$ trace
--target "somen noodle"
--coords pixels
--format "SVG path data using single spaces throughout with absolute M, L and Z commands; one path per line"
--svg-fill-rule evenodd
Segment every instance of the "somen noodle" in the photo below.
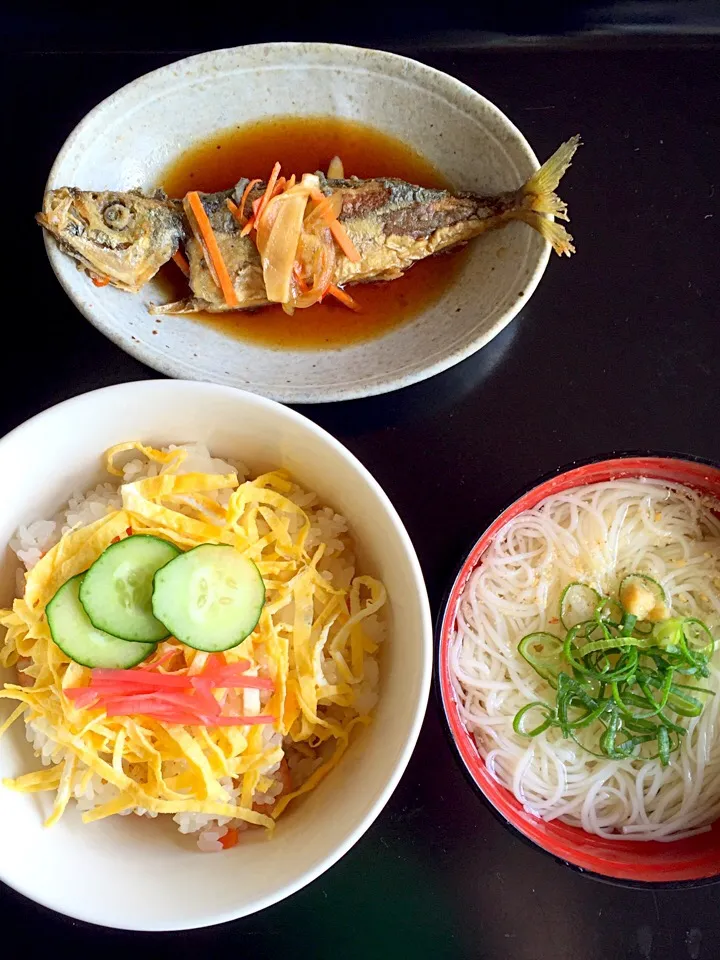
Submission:
M 656 481 L 627 479 L 594 484 L 554 495 L 510 521 L 490 546 L 466 586 L 457 611 L 456 630 L 451 642 L 450 666 L 461 716 L 474 737 L 490 773 L 511 791 L 528 812 L 548 820 L 558 818 L 600 836 L 642 840 L 671 840 L 703 832 L 720 813 L 720 653 L 712 658 L 704 685 L 716 693 L 705 697 L 701 716 L 677 720 L 687 731 L 667 765 L 638 755 L 618 760 L 592 755 L 602 728 L 598 722 L 576 731 L 578 744 L 553 726 L 531 738 L 515 733 L 512 719 L 530 701 L 554 701 L 554 690 L 518 653 L 519 641 L 536 630 L 560 634 L 557 613 L 562 590 L 573 581 L 585 582 L 606 596 L 616 595 L 621 578 L 630 573 L 647 573 L 663 586 L 673 615 L 702 618 L 717 640 L 720 626 L 720 518 L 713 512 L 718 506 L 689 489 Z

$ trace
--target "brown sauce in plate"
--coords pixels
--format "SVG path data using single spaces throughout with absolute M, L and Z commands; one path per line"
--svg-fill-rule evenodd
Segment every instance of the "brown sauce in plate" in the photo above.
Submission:
M 283 176 L 325 170 L 333 155 L 341 156 L 347 176 L 366 178 L 378 176 L 395 177 L 424 186 L 450 188 L 445 178 L 418 153 L 398 139 L 358 122 L 332 117 L 277 117 L 254 123 L 228 128 L 188 148 L 161 174 L 160 183 L 171 197 L 182 197 L 190 190 L 213 192 L 230 188 L 242 177 L 267 179 L 274 163 L 280 160 Z M 330 299 L 288 317 L 279 305 L 251 311 L 191 315 L 192 319 L 233 337 L 269 347 L 299 349 L 336 348 L 374 338 L 412 319 L 438 299 L 453 282 L 464 261 L 464 251 L 455 251 L 416 263 L 403 277 L 392 281 L 353 285 L 347 289 L 362 308 L 357 313 Z M 162 303 L 187 296 L 187 285 L 173 262 L 161 270 Z

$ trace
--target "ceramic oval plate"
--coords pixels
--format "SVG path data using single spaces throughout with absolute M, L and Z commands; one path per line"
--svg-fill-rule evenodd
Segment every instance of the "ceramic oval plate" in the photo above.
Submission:
M 398 138 L 420 153 L 458 189 L 489 195 L 519 187 L 539 165 L 523 135 L 492 103 L 459 81 L 415 61 L 380 51 L 316 43 L 274 43 L 209 52 L 180 61 L 133 81 L 93 109 L 69 136 L 51 171 L 47 187 L 76 186 L 88 189 L 154 189 L 165 166 L 191 145 L 226 127 L 280 115 L 330 115 L 361 121 Z M 107 287 L 98 290 L 49 237 L 45 244 L 53 268 L 64 289 L 88 320 L 127 352 L 169 376 L 234 385 L 285 402 L 335 401 L 390 391 L 438 373 L 472 354 L 501 332 L 533 292 L 547 264 L 550 246 L 525 224 L 515 222 L 474 242 L 453 284 L 421 314 L 375 339 L 335 349 L 275 349 L 239 340 L 187 316 L 166 317 L 160 325 L 148 312 L 148 303 L 162 301 L 164 293 L 153 281 L 135 295 Z

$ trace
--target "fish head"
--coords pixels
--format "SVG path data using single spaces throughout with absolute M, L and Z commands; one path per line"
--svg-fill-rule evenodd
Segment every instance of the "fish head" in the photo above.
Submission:
M 177 250 L 185 232 L 181 205 L 162 196 L 148 197 L 139 192 L 85 191 L 63 187 L 45 192 L 42 212 L 35 218 L 56 240 L 62 249 L 76 259 L 79 267 L 96 279 L 106 281 L 123 290 L 137 292 Z

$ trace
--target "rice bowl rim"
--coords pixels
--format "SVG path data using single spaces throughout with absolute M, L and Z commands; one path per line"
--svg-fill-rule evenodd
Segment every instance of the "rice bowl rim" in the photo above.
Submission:
M 25 421 L 0 438 L 0 461 L 13 440 L 31 427 L 62 414 L 70 421 L 87 423 L 88 407 L 92 408 L 94 399 L 104 395 L 114 394 L 118 405 L 131 400 L 134 391 L 148 389 L 180 393 L 185 392 L 217 396 L 240 397 L 252 407 L 270 410 L 282 417 L 291 429 L 313 434 L 351 467 L 362 482 L 371 489 L 390 522 L 397 537 L 412 576 L 422 629 L 418 638 L 419 692 L 405 740 L 384 787 L 367 806 L 366 812 L 340 842 L 302 874 L 245 907 L 220 911 L 211 918 L 184 918 L 172 927 L 138 926 L 126 921 L 112 925 L 93 919 L 80 903 L 71 910 L 53 903 L 51 897 L 39 896 L 27 885 L 14 883 L 7 875 L 0 859 L 0 880 L 13 890 L 45 908 L 77 920 L 106 928 L 145 931 L 195 929 L 220 924 L 254 914 L 285 899 L 306 886 L 333 866 L 361 839 L 388 803 L 406 769 L 416 745 L 427 708 L 432 677 L 433 637 L 431 611 L 423 573 L 411 539 L 398 513 L 382 487 L 355 455 L 329 433 L 308 418 L 276 401 L 232 386 L 201 381 L 161 379 L 147 379 L 113 385 L 86 392 L 51 406 Z
M 612 841 L 589 834 L 578 827 L 554 821 L 568 837 L 543 836 L 542 826 L 548 823 L 525 812 L 510 790 L 489 775 L 471 734 L 459 716 L 449 668 L 450 640 L 455 628 L 457 608 L 468 581 L 481 564 L 484 554 L 508 522 L 516 516 L 533 508 L 552 494 L 612 480 L 646 478 L 689 487 L 711 496 L 708 490 L 698 483 L 715 479 L 719 493 L 713 495 L 720 501 L 720 462 L 691 454 L 643 449 L 628 451 L 618 451 L 575 460 L 549 471 L 519 489 L 464 553 L 439 606 L 435 624 L 436 653 L 433 674 L 434 694 L 442 716 L 443 731 L 466 780 L 498 821 L 515 837 L 583 876 L 615 886 L 639 889 L 686 889 L 720 883 L 720 817 L 713 823 L 710 832 L 694 838 L 663 843 L 656 841 L 633 842 L 632 849 L 636 855 L 648 850 L 676 851 L 698 839 L 715 842 L 706 859 L 676 857 L 672 865 L 679 872 L 703 871 L 703 863 L 713 863 L 712 873 L 666 880 L 654 878 L 671 872 L 660 856 L 652 869 L 646 864 L 618 864 L 603 858 L 602 847 L 619 849 L 632 841 Z M 674 468 L 688 470 L 688 477 L 679 481 L 668 474 Z M 576 478 L 577 483 L 563 483 Z

